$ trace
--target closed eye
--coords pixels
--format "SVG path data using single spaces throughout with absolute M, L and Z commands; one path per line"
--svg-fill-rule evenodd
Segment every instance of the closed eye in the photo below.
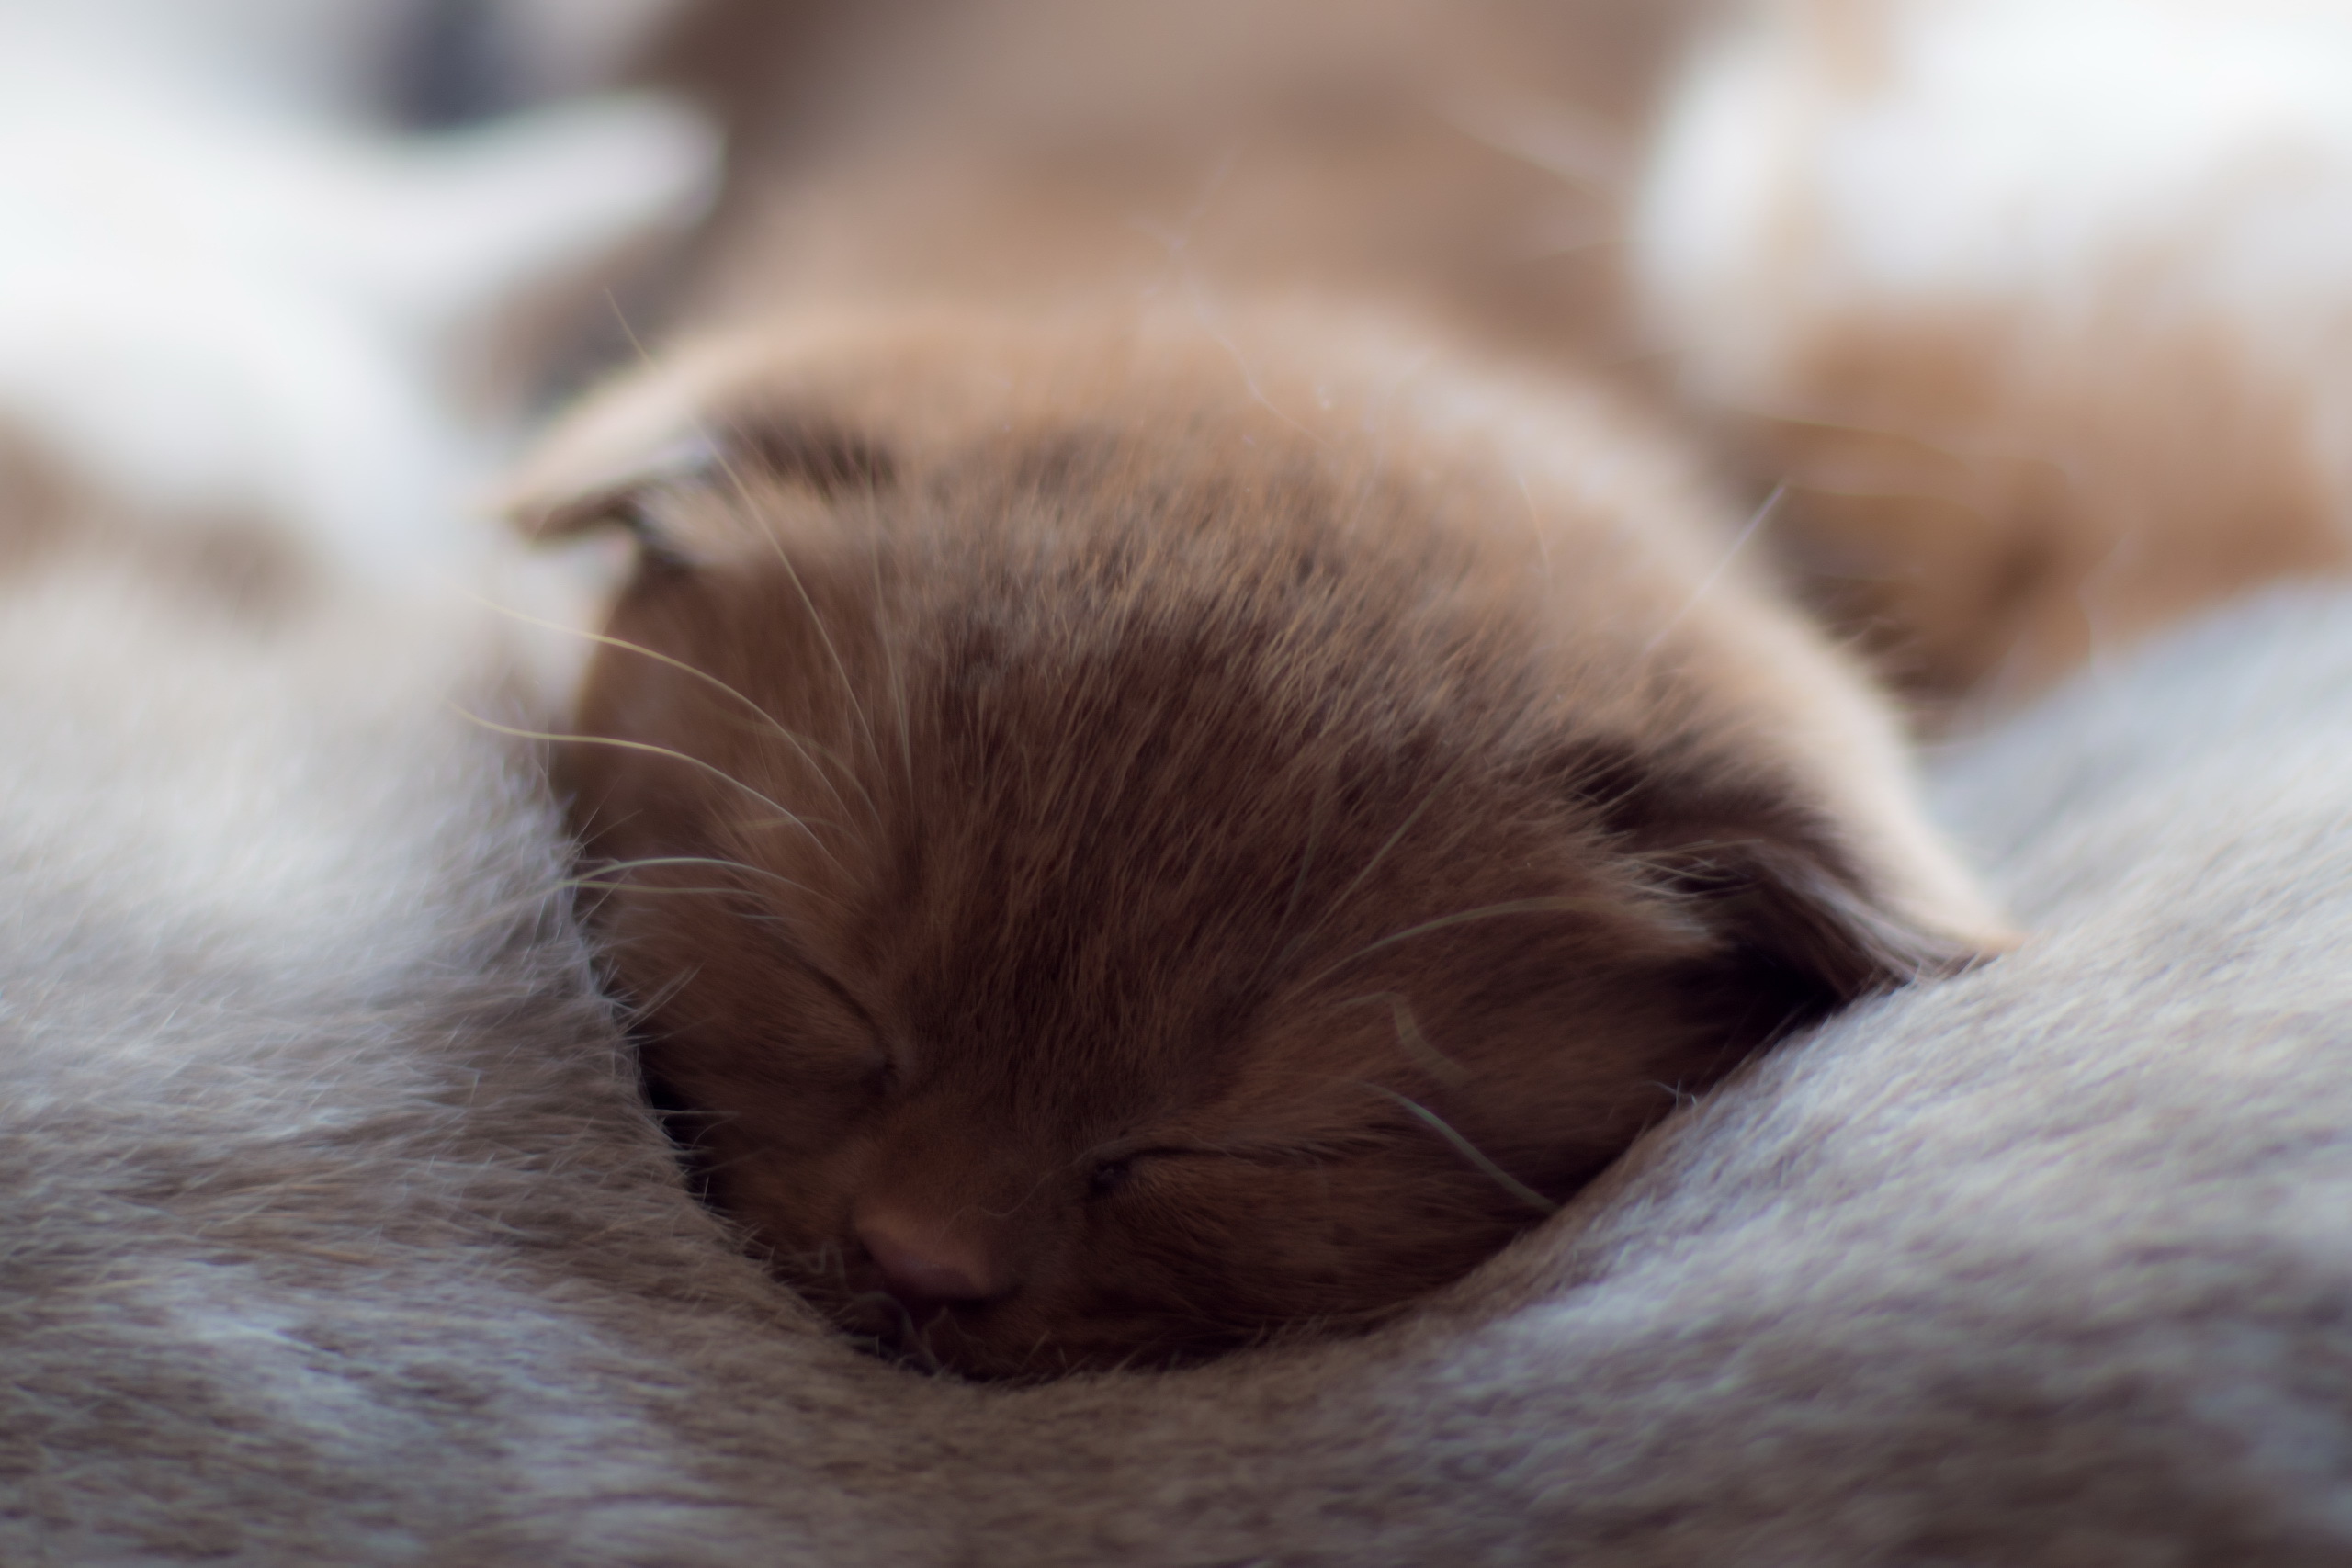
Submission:
M 1158 1162 L 1191 1161 L 1195 1162 L 1218 1161 L 1283 1167 L 1315 1166 L 1374 1152 L 1395 1141 L 1367 1134 L 1307 1144 L 1148 1146 L 1096 1157 L 1086 1177 L 1089 1198 L 1107 1198 L 1128 1187 L 1136 1177 L 1138 1167 Z
M 770 950 L 816 983 L 828 998 L 843 1009 L 860 1030 L 876 1043 L 874 1058 L 865 1074 L 867 1086 L 879 1095 L 894 1089 L 910 1068 L 903 1048 L 894 1045 L 875 1018 L 846 986 L 791 942 L 778 942 Z
M 1147 1146 L 1096 1159 L 1088 1174 L 1087 1191 L 1090 1199 L 1108 1197 L 1127 1186 L 1132 1180 L 1139 1163 L 1194 1156 L 1216 1152 L 1178 1146 Z

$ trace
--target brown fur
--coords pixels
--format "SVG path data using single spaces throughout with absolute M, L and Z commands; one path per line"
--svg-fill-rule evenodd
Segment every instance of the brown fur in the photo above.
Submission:
M 2176 323 L 2165 335 L 2120 328 L 2100 351 L 2033 356 L 2000 313 L 1922 310 L 1823 327 L 1782 407 L 1805 415 L 1755 420 L 1748 427 L 1762 471 L 1786 474 L 1790 491 L 1781 516 L 1837 621 L 1858 627 L 1924 699 L 2012 699 L 2039 690 L 2103 649 L 2126 645 L 2208 604 L 2267 581 L 2340 568 L 2344 551 L 2333 478 L 2314 450 L 2301 395 L 2275 382 L 2222 321 L 2200 333 Z
M 894 302 L 944 294 L 1066 306 L 1080 297 L 1119 307 L 1278 286 L 1397 301 L 1468 339 L 1542 359 L 1645 369 L 1652 345 L 1629 328 L 1620 279 L 1623 216 L 1656 89 L 1682 37 L 1715 0 L 1211 0 L 1174 7 L 1133 0 L 884 0 L 855 6 L 808 0 L 710 0 L 672 42 L 665 76 L 708 96 L 731 127 L 731 185 L 690 290 L 690 316 L 772 310 L 781 295 Z
M 526 514 L 558 532 L 625 513 L 647 537 L 644 563 L 616 607 L 565 761 L 622 984 L 643 1005 L 648 1069 L 697 1126 L 711 1191 L 838 1320 L 967 1371 L 1012 1375 L 1200 1353 L 1305 1321 L 1363 1321 L 1462 1272 L 1606 1166 L 1641 1131 L 1775 1035 L 1854 996 L 1961 963 L 1999 939 L 1909 814 L 1897 747 L 1849 673 L 1722 558 L 1728 535 L 1675 459 L 1600 402 L 1502 385 L 1289 322 L 1211 335 L 1188 321 L 1065 324 L 899 310 L 741 336 L 585 416 Z M 919 1289 L 930 1266 L 953 1269 L 957 1289 Z

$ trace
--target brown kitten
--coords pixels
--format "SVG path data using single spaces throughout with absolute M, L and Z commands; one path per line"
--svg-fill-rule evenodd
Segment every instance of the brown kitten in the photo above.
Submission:
M 2002 938 L 1916 817 L 1893 728 L 1851 671 L 1726 558 L 1731 530 L 1673 455 L 1594 395 L 1489 379 L 1364 325 L 1137 315 L 1058 320 L 902 310 L 804 315 L 763 333 L 738 330 L 589 409 L 548 454 L 520 511 L 542 533 L 627 519 L 645 540 L 563 755 L 620 984 L 643 1008 L 648 1071 L 699 1121 L 711 1194 L 772 1252 L 777 1270 L 846 1326 L 975 1375 L 1026 1375 L 1194 1357 L 1305 1322 L 1362 1323 L 1459 1275 L 1585 1183 L 1676 1103 L 1790 1027 L 1871 990 L 1963 964 Z

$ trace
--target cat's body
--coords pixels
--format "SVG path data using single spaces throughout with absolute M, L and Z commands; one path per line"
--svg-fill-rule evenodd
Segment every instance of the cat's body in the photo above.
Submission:
M 1450 338 L 1529 358 L 1625 364 L 1646 353 L 1620 302 L 1620 234 L 1655 89 L 1702 0 L 1207 0 L 1180 7 L 1091 0 L 920 0 L 860 6 L 710 0 L 672 54 L 684 57 L 674 74 L 712 96 L 730 125 L 730 186 L 691 288 L 690 317 L 773 310 L 782 299 L 896 303 L 944 296 L 1065 310 L 1076 302 L 1127 310 L 1150 299 L 1213 313 L 1238 291 L 1378 299 L 1442 324 Z

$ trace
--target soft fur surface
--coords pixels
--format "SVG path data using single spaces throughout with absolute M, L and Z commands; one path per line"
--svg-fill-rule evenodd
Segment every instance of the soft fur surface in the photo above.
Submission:
M 2271 601 L 2189 633 L 1944 764 L 1951 817 L 1993 854 L 2037 941 L 1985 971 L 1876 1003 L 1764 1061 L 1664 1128 L 1620 1175 L 1417 1318 L 1366 1341 L 1248 1355 L 1185 1374 L 1108 1376 L 1011 1392 L 927 1379 L 860 1358 L 753 1271 L 685 1194 L 635 1094 L 562 906 L 550 814 L 524 760 L 449 706 L 498 709 L 472 633 L 376 621 L 346 604 L 262 634 L 159 585 L 70 561 L 12 586 L 0 626 L 0 711 L 11 742 L 0 787 L 0 1064 L 5 1062 L 0 1553 L 9 1562 L 2327 1562 L 2352 1551 L 2352 1382 L 2341 1327 L 2352 1304 L 2352 1078 L 2346 697 L 2352 687 L 2352 600 Z
M 1442 321 L 1457 337 L 1531 359 L 1621 366 L 1645 356 L 1619 290 L 1621 229 L 1655 90 L 1703 0 L 873 0 L 861 6 L 703 0 L 667 52 L 671 79 L 722 111 L 729 131 L 729 181 L 682 304 L 697 325 L 797 301 L 902 304 L 934 296 L 1016 307 L 1181 305 L 1211 323 L 1251 294 L 1375 301 Z

